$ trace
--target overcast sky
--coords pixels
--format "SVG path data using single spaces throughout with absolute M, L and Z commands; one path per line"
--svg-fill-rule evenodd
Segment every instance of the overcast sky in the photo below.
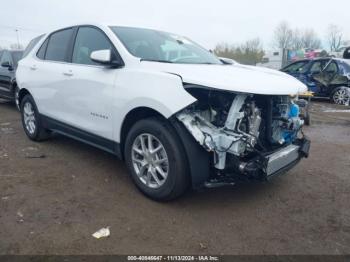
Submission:
M 164 30 L 186 36 L 208 48 L 213 48 L 219 42 L 239 43 L 254 37 L 260 37 L 264 44 L 265 49 L 271 49 L 273 31 L 277 24 L 283 20 L 287 21 L 293 27 L 303 28 L 307 27 L 315 29 L 324 42 L 327 26 L 331 23 L 336 24 L 342 27 L 347 39 L 350 39 L 350 0 L 244 0 L 143 0 L 7 0 L 2 0 L 0 6 L 0 46 L 6 46 L 17 41 L 15 28 L 19 28 L 19 39 L 22 44 L 27 44 L 29 40 L 40 34 L 59 27 L 71 24 L 93 21 L 109 22 L 116 25 L 126 25 L 147 27 Z

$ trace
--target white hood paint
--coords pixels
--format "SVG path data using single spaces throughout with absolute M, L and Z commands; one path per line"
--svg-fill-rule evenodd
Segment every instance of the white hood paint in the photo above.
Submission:
M 293 77 L 279 71 L 251 66 L 239 65 L 212 65 L 178 64 L 170 64 L 154 62 L 148 62 L 144 61 L 140 63 L 144 69 L 148 69 L 175 74 L 182 76 L 183 82 L 193 84 L 224 90 L 236 92 L 267 95 L 293 95 L 307 91 L 307 87 L 298 80 Z

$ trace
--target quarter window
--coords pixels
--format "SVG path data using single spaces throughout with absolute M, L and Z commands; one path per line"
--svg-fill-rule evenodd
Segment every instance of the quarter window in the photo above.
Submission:
M 33 39 L 32 39 L 25 49 L 23 53 L 23 58 L 26 57 L 35 46 L 42 38 L 45 35 L 41 35 L 37 37 Z
M 46 39 L 40 48 L 37 54 L 37 56 L 38 58 L 43 60 L 45 59 L 45 55 L 48 43 L 48 39 Z
M 57 61 L 66 62 L 68 61 L 67 54 L 67 52 L 71 38 L 73 30 L 71 29 L 65 29 L 52 34 L 50 37 L 47 48 L 45 58 L 45 60 Z
M 88 27 L 81 27 L 78 31 L 75 42 L 72 60 L 73 63 L 91 65 L 96 65 L 99 63 L 96 63 L 90 59 L 90 56 L 93 51 L 100 50 L 113 50 L 112 46 L 110 42 L 106 36 L 99 30 L 94 28 Z

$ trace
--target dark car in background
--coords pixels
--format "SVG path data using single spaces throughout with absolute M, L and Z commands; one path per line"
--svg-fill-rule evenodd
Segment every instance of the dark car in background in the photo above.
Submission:
M 18 88 L 16 82 L 16 78 L 15 73 L 17 68 L 18 62 L 23 56 L 23 51 L 17 50 L 1 50 L 0 53 L 0 97 L 3 98 L 15 101 L 19 100 L 15 98 L 18 96 Z M 16 102 L 17 107 L 20 106 Z
M 309 91 L 313 92 L 316 97 L 326 97 L 331 99 L 335 104 L 349 105 L 350 81 L 350 61 L 345 59 L 329 58 L 318 58 L 316 59 L 311 59 L 299 60 L 284 67 L 280 71 L 290 74 L 308 86 Z
M 20 60 L 26 56 L 44 35 L 41 35 L 31 40 L 27 46 L 24 51 L 20 50 L 0 50 L 0 98 L 4 98 L 15 102 L 17 108 L 19 109 L 18 91 L 19 91 L 17 86 L 16 79 L 16 71 L 19 60 Z

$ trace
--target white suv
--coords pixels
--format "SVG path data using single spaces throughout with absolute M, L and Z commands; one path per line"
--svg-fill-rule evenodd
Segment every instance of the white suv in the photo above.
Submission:
M 276 174 L 284 173 L 302 158 L 308 155 L 310 143 L 300 131 L 304 122 L 299 117 L 297 94 L 307 90 L 301 82 L 281 72 L 235 64 L 228 66 L 211 53 L 187 38 L 169 33 L 146 29 L 95 24 L 84 24 L 58 30 L 46 35 L 19 64 L 17 75 L 23 127 L 28 137 L 36 142 L 45 139 L 53 132 L 60 133 L 107 151 L 125 160 L 134 182 L 143 193 L 156 200 L 168 200 L 178 197 L 188 188 L 214 187 L 252 180 L 265 180 Z

